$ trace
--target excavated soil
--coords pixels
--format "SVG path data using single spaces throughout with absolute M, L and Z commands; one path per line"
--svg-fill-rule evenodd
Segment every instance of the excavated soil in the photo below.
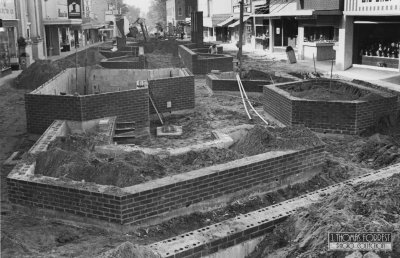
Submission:
M 239 159 L 244 157 L 258 154 L 273 150 L 292 149 L 301 149 L 322 144 L 320 140 L 308 129 L 302 127 L 271 129 L 257 125 L 236 143 L 232 149 L 224 149 L 212 148 L 198 152 L 190 151 L 182 155 L 163 158 L 155 155 L 149 155 L 139 151 L 122 154 L 117 156 L 98 153 L 94 151 L 94 147 L 99 140 L 92 135 L 71 135 L 65 138 L 58 138 L 54 143 L 50 145 L 48 151 L 37 154 L 35 174 L 61 178 L 66 178 L 77 181 L 91 182 L 103 185 L 113 185 L 119 187 L 127 187 L 167 176 L 186 172 Z
M 318 85 L 318 79 L 314 85 L 297 85 L 285 87 L 280 87 L 284 90 L 290 93 L 294 97 L 312 100 L 332 101 L 333 100 L 343 101 L 364 100 L 375 100 L 383 97 L 379 95 L 374 93 L 367 93 L 358 89 L 358 88 L 345 85 L 337 85 L 333 80 L 332 85 L 328 86 L 324 86 Z
M 62 71 L 68 68 L 76 67 L 76 58 L 75 54 L 71 54 L 71 55 L 65 58 L 54 61 L 48 60 L 37 60 L 19 75 L 16 79 L 14 83 L 16 88 L 23 89 L 28 89 L 33 90 L 37 88 L 49 80 Z M 97 47 L 95 47 L 86 49 L 77 53 L 77 66 L 80 67 L 89 66 L 93 66 L 99 64 L 104 57 L 99 52 Z
M 277 76 L 273 73 L 268 73 L 253 69 L 250 69 L 247 71 L 242 72 L 242 80 L 264 80 L 269 81 L 273 80 L 274 83 L 281 83 L 293 81 L 292 79 L 286 78 L 281 76 Z
M 282 224 L 277 226 L 272 233 L 267 234 L 260 248 L 248 258 L 265 257 L 295 257 L 299 258 L 312 257 L 344 257 L 350 253 L 336 251 L 334 252 L 327 250 L 327 232 L 392 232 L 393 246 L 393 251 L 383 252 L 377 252 L 380 258 L 393 257 L 400 257 L 400 221 L 399 217 L 400 209 L 400 189 L 399 185 L 400 179 L 400 175 L 396 175 L 390 178 L 374 182 L 365 183 L 355 186 L 348 186 L 334 193 L 325 199 L 306 208 L 295 214 Z

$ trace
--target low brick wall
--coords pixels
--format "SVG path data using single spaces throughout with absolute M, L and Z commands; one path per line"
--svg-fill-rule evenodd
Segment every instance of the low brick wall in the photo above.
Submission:
M 274 228 L 279 225 L 298 210 L 306 208 L 310 205 L 322 201 L 344 187 L 352 186 L 389 178 L 400 173 L 400 163 L 380 170 L 354 178 L 294 198 L 251 212 L 244 214 L 240 214 L 233 218 L 173 237 L 147 246 L 158 254 L 163 258 L 183 258 L 206 257 L 227 257 L 231 254 L 237 255 L 237 251 L 242 249 L 246 245 L 238 246 L 250 240 L 265 236 L 266 234 L 271 233 Z M 229 249 L 234 246 L 239 247 L 235 249 Z
M 136 121 L 139 128 L 149 126 L 148 107 L 149 107 L 148 94 L 148 88 L 117 92 L 89 95 L 68 96 L 32 94 L 32 93 L 25 94 L 25 107 L 27 119 L 27 131 L 31 133 L 43 133 L 54 120 L 63 120 L 82 121 L 111 116 L 117 116 L 119 121 Z
M 138 57 L 139 55 L 139 46 L 127 46 L 122 48 L 121 48 L 114 52 L 112 51 L 108 48 L 103 48 L 99 51 L 104 57 L 108 58 L 112 58 L 126 56 L 131 56 Z
M 152 219 L 165 217 L 174 210 L 204 201 L 214 199 L 232 193 L 271 183 L 280 184 L 287 184 L 288 177 L 299 176 L 314 169 L 320 169 L 324 161 L 324 144 L 309 149 L 297 151 L 276 151 L 245 158 L 224 164 L 214 166 L 152 181 L 142 184 L 124 188 L 120 188 L 73 181 L 68 181 L 37 175 L 33 176 L 35 164 L 21 164 L 15 167 L 7 178 L 9 193 L 9 200 L 13 203 L 64 212 L 84 217 L 93 218 L 118 224 L 136 224 Z
M 181 45 L 178 48 L 178 52 L 182 62 L 193 74 L 206 74 L 214 70 L 219 70 L 224 72 L 233 70 L 233 57 L 228 55 L 221 55 L 201 54 L 197 53 L 185 46 Z
M 27 130 L 31 133 L 43 133 L 52 122 L 57 119 L 62 120 L 83 121 L 106 117 L 117 116 L 118 121 L 135 121 L 138 128 L 149 126 L 149 112 L 155 112 L 150 104 L 149 97 L 149 89 L 160 112 L 165 112 L 189 109 L 193 109 L 195 104 L 194 87 L 194 76 L 186 69 L 175 69 L 174 74 L 170 77 L 158 76 L 154 75 L 154 79 L 148 79 L 149 83 L 148 88 L 132 88 L 136 81 L 126 82 L 112 82 L 118 86 L 110 86 L 109 93 L 103 84 L 102 93 L 83 95 L 57 95 L 60 91 L 67 92 L 71 87 L 75 90 L 75 83 L 73 78 L 68 77 L 68 72 L 75 74 L 68 69 L 47 83 L 43 85 L 43 92 L 39 89 L 25 95 L 25 105 L 27 121 Z M 144 70 L 134 72 L 143 76 L 142 78 L 151 78 L 150 73 L 156 74 L 158 70 Z M 96 72 L 101 70 L 95 70 L 90 73 L 98 80 L 105 81 L 101 74 Z M 119 71 L 112 68 L 113 76 L 117 76 Z M 171 102 L 171 108 L 167 108 L 167 102 Z M 89 84 L 88 92 L 93 93 Z M 126 70 L 122 70 L 123 74 Z
M 149 89 L 159 112 L 165 112 L 182 110 L 189 109 L 193 109 L 195 106 L 195 93 L 194 76 L 189 70 L 185 69 L 181 69 L 182 73 L 185 75 L 176 77 L 149 80 Z M 155 113 L 154 108 L 150 104 L 150 113 Z M 167 108 L 167 102 L 171 102 L 171 108 Z
M 317 83 L 322 87 L 329 87 L 330 83 L 329 80 L 307 81 L 264 86 L 263 106 L 265 111 L 272 115 L 286 125 L 304 125 L 312 130 L 319 132 L 350 134 L 358 134 L 368 128 L 375 126 L 382 117 L 389 116 L 397 113 L 397 97 L 389 93 L 365 87 L 360 85 L 335 80 L 331 83 L 348 85 L 360 90 L 376 94 L 382 97 L 376 99 L 368 100 L 340 101 L 326 101 L 302 99 L 291 96 L 289 92 L 285 91 L 284 88 L 296 85 L 299 87 Z
M 100 62 L 100 65 L 105 68 L 112 69 L 146 69 L 147 67 L 146 57 L 142 55 L 141 55 L 137 57 L 137 60 L 132 60 L 134 61 L 129 60 L 125 60 L 121 57 L 105 59 Z
M 217 74 L 207 74 L 206 79 L 206 84 L 214 91 L 239 91 L 238 84 L 237 80 L 233 79 L 223 79 L 219 78 Z M 263 92 L 263 85 L 267 85 L 272 83 L 268 80 L 246 80 L 242 79 L 241 81 L 246 92 Z

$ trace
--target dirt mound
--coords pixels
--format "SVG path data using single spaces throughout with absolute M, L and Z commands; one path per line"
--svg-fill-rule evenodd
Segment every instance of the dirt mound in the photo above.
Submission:
M 385 167 L 390 165 L 395 164 L 400 162 L 400 144 L 393 138 L 389 136 L 379 135 L 381 134 L 376 134 L 371 136 L 367 142 L 362 146 L 356 150 L 356 156 L 354 157 L 354 161 L 367 164 L 373 168 L 377 169 Z
M 270 150 L 299 149 L 315 146 L 322 144 L 319 138 L 308 129 L 304 127 L 269 128 L 257 125 L 252 129 L 231 148 L 236 151 L 236 152 L 250 156 L 251 155 L 256 155 Z
M 140 151 L 131 152 L 123 154 L 117 156 L 98 153 L 93 149 L 98 142 L 98 139 L 88 133 L 87 135 L 74 135 L 64 138 L 59 138 L 50 145 L 48 151 L 39 153 L 36 158 L 36 166 L 35 173 L 47 176 L 59 178 L 65 178 L 77 181 L 91 182 L 103 185 L 113 185 L 119 187 L 125 187 L 134 185 L 171 175 L 190 171 L 243 158 L 245 156 L 231 150 L 213 148 L 198 152 L 191 151 L 182 155 L 163 158 L 153 155 L 147 155 Z
M 15 83 L 16 88 L 33 90 L 37 88 L 49 80 L 62 71 L 68 68 L 72 68 L 76 66 L 76 58 L 75 53 L 69 56 L 55 61 L 45 60 L 37 60 L 25 70 L 16 78 Z M 105 58 L 99 53 L 97 48 L 93 47 L 86 50 L 81 51 L 77 53 L 77 63 L 78 67 L 91 66 L 99 64 L 101 59 Z
M 29 89 L 33 90 L 43 84 L 63 70 L 56 64 L 51 61 L 47 60 L 37 60 L 25 70 L 16 78 L 15 83 L 16 88 L 25 89 Z
M 274 229 L 273 233 L 267 235 L 264 241 L 264 246 L 263 251 L 255 255 L 249 257 L 343 257 L 351 253 L 337 252 L 328 252 L 326 236 L 327 232 L 393 232 L 393 251 L 385 253 L 377 253 L 382 257 L 400 257 L 400 223 L 399 216 L 400 208 L 399 204 L 400 200 L 400 189 L 399 185 L 400 175 L 396 175 L 390 178 L 374 182 L 365 183 L 355 186 L 350 186 L 340 190 L 320 202 L 305 208 Z
M 142 246 L 135 245 L 130 242 L 125 242 L 120 245 L 114 249 L 108 251 L 101 255 L 97 257 L 100 258 L 160 258 L 161 256 L 150 249 L 146 247 Z

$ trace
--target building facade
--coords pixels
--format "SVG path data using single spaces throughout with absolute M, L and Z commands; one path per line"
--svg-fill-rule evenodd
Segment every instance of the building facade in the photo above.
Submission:
M 47 55 L 50 56 L 58 55 L 62 52 L 67 52 L 82 45 L 83 40 L 82 35 L 82 4 L 81 0 L 59 0 L 47 1 L 49 0 L 43 2 L 42 8 L 43 14 L 43 24 L 45 29 L 46 41 L 46 47 Z
M 42 21 L 41 0 L 2 0 L 0 7 L 0 19 L 2 19 L 3 27 L 4 28 L 2 48 L 2 56 L 7 56 L 6 60 L 11 66 L 19 67 L 22 59 L 23 61 L 23 67 L 32 63 L 36 60 L 45 58 L 44 39 L 44 34 Z
M 230 36 L 228 28 L 228 25 L 233 22 L 233 15 L 232 0 L 198 0 L 198 10 L 203 12 L 204 39 L 206 41 L 215 41 L 217 40 L 222 41 L 226 41 L 230 40 Z
M 339 29 L 339 45 L 336 52 L 336 64 L 339 69 L 344 70 L 356 65 L 379 67 L 381 69 L 400 70 L 399 63 L 400 31 L 400 0 L 393 0 L 387 1 L 345 0 L 343 16 Z
M 169 34 L 174 34 L 180 32 L 176 29 L 183 27 L 186 35 L 190 34 L 190 23 L 191 13 L 197 11 L 198 1 L 196 0 L 166 0 L 166 14 L 168 30 Z

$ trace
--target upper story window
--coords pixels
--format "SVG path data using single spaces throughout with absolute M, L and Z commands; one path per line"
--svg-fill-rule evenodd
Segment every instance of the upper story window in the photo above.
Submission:
M 182 9 L 180 6 L 178 9 L 178 16 L 181 16 L 182 14 Z

